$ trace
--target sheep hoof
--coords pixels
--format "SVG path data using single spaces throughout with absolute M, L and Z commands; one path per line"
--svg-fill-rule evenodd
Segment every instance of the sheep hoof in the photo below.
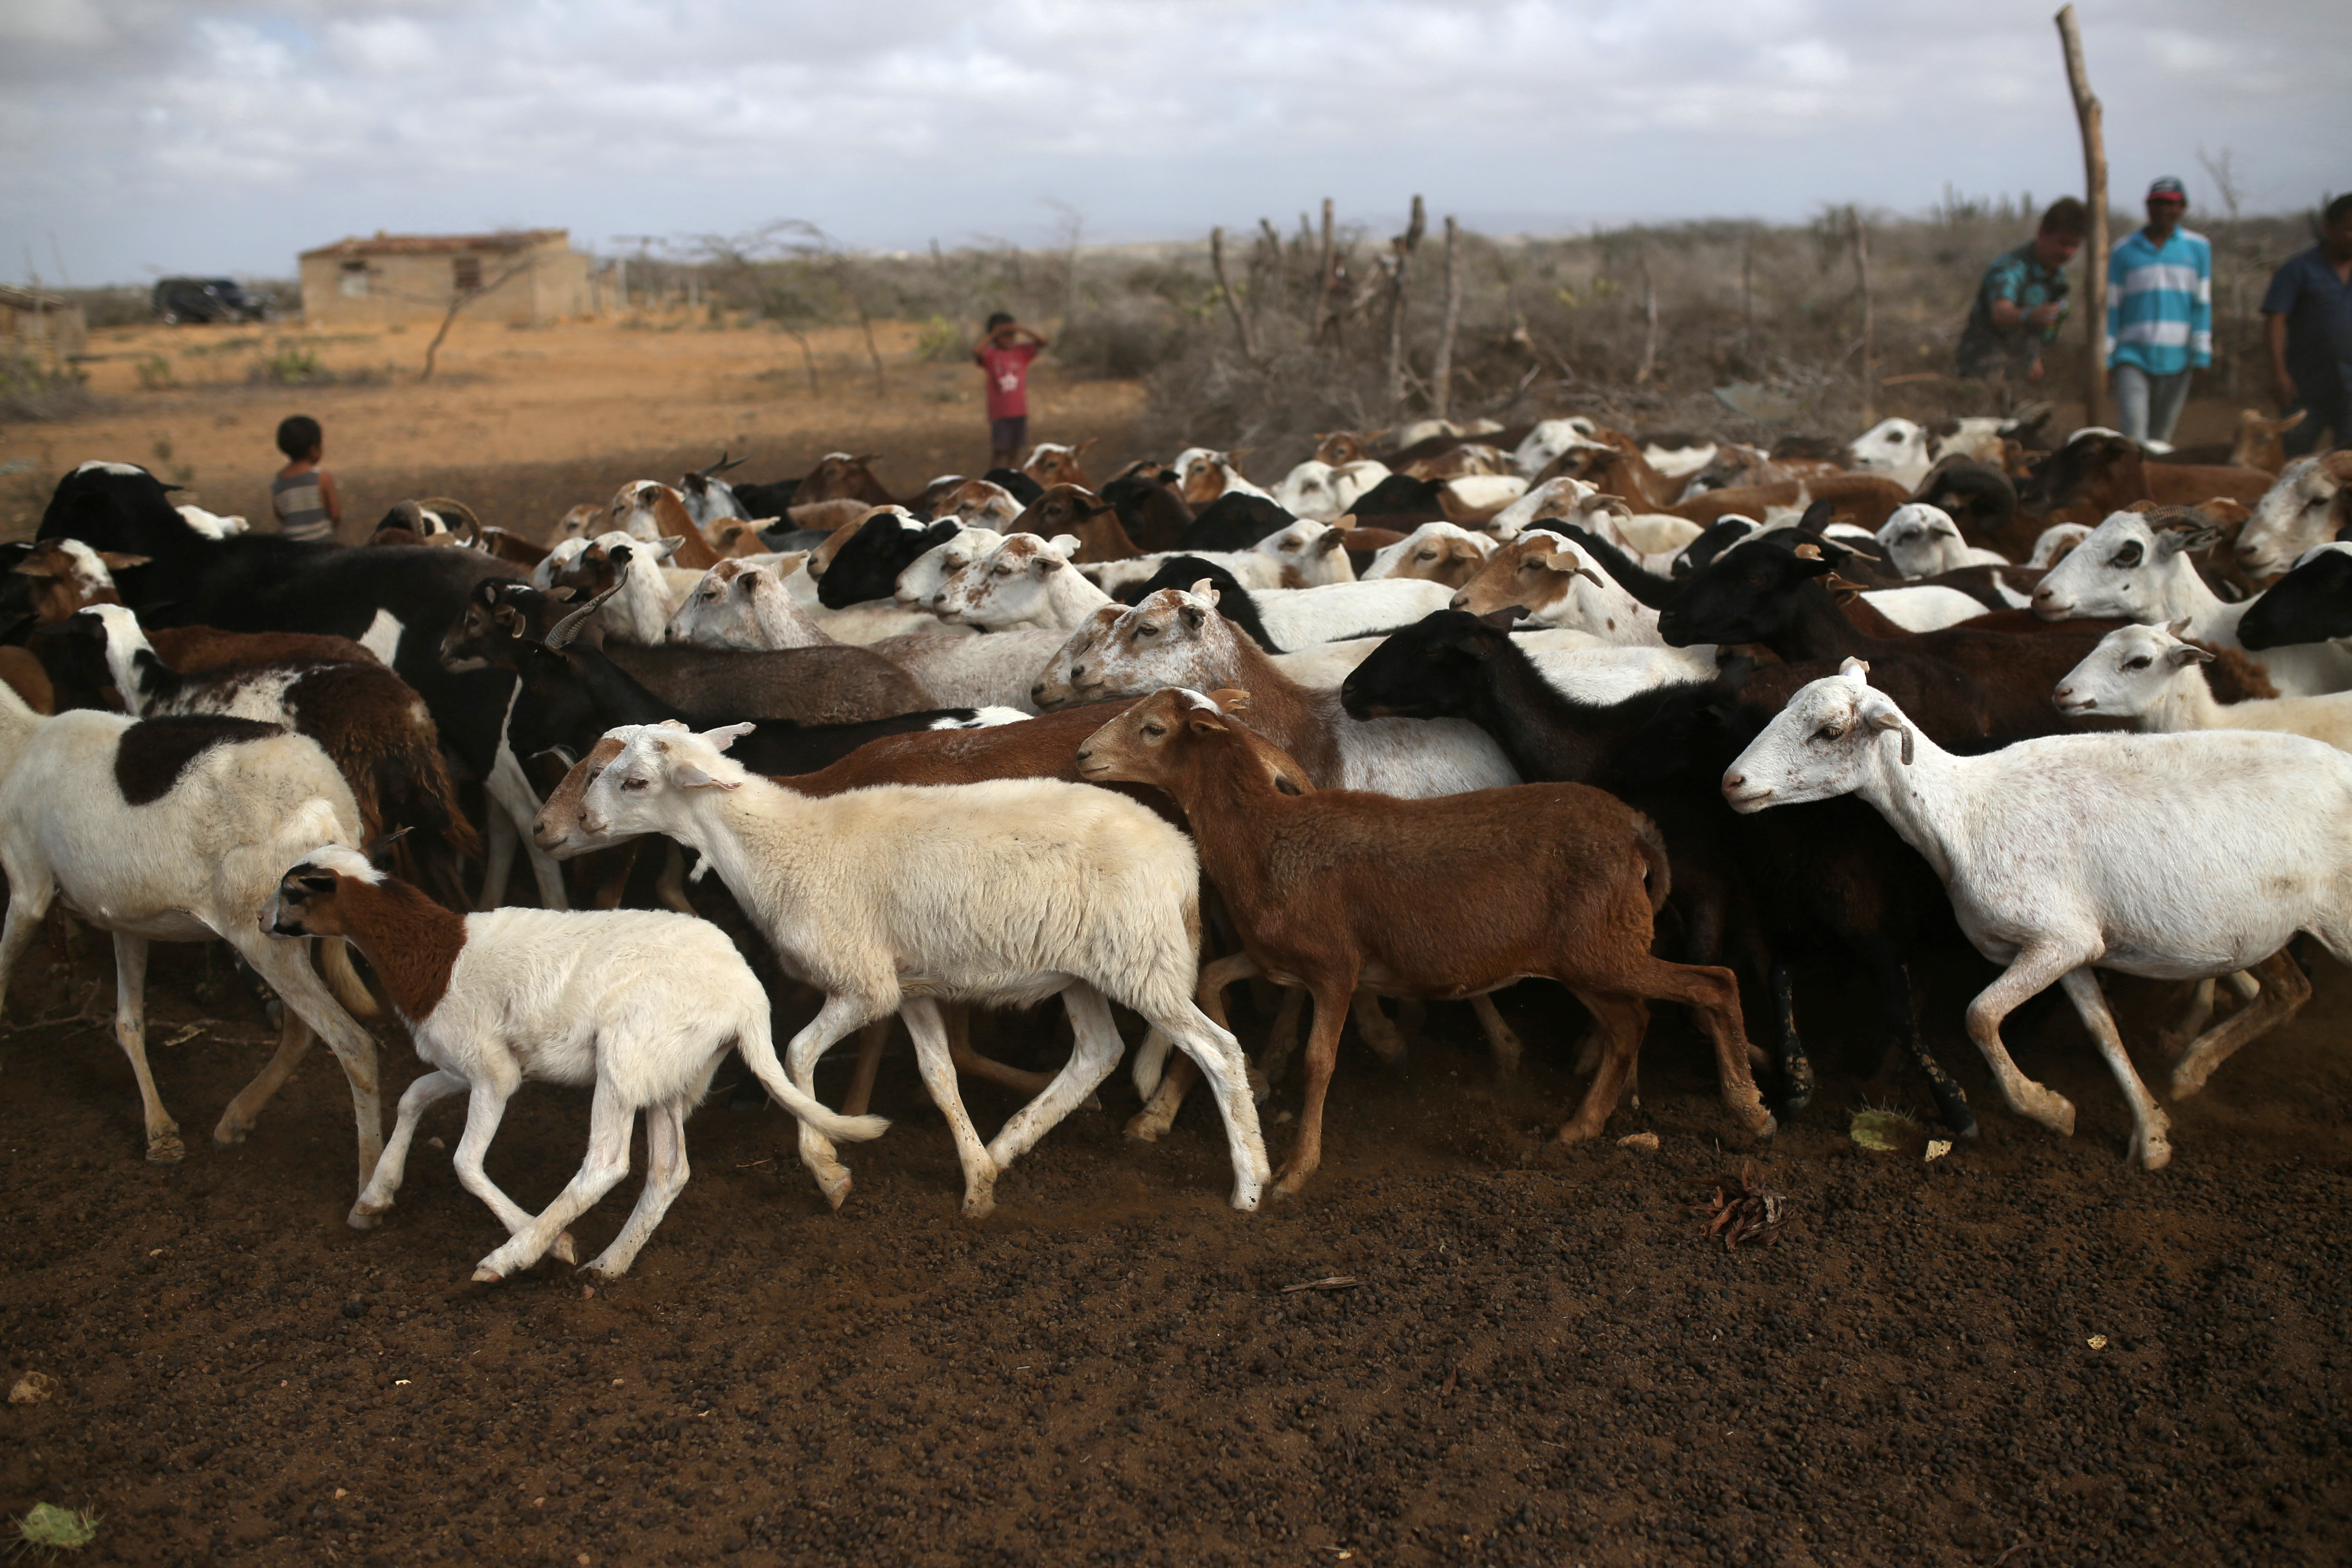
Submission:
M 1130 1119 L 1124 1129 L 1125 1136 L 1132 1140 L 1149 1143 L 1158 1142 L 1167 1130 L 1167 1126 L 1147 1112 L 1139 1112 Z
M 150 1138 L 147 1146 L 145 1157 L 149 1163 L 178 1163 L 185 1158 L 185 1147 L 175 1131 L 160 1134 Z
M 962 1216 L 971 1220 L 983 1219 L 992 1215 L 995 1207 L 992 1193 L 967 1194 L 962 1204 Z
M 502 1281 L 502 1276 L 497 1271 L 484 1265 L 477 1268 L 471 1277 L 472 1282 L 495 1284 Z
M 2202 1072 L 2190 1073 L 2184 1070 L 2175 1070 L 2170 1082 L 2170 1095 L 2176 1100 L 2189 1098 L 2201 1091 L 2207 1081 L 2207 1075 Z
M 850 1194 L 853 1187 L 853 1178 L 845 1170 L 842 1170 L 837 1178 L 819 1176 L 820 1187 L 831 1208 L 837 1212 Z
M 348 1227 L 361 1231 L 373 1230 L 381 1226 L 383 1210 L 379 1208 L 373 1209 L 362 1205 L 356 1205 L 347 1215 L 346 1221 Z
M 243 1144 L 247 1139 L 253 1124 L 225 1118 L 216 1125 L 211 1138 L 216 1147 L 230 1148 Z
M 577 1265 L 575 1247 L 572 1235 L 567 1231 L 559 1235 L 550 1249 L 551 1255 L 567 1265 Z

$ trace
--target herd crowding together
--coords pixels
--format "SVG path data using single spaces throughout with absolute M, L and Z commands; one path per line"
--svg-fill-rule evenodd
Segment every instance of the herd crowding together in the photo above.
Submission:
M 730 461 L 571 511 L 544 543 L 481 523 L 457 501 L 402 502 L 362 548 L 251 535 L 127 464 L 89 462 L 59 481 L 34 545 L 12 547 L 16 646 L 0 647 L 0 861 L 10 888 L 0 987 L 57 901 L 114 938 L 118 1037 L 139 1079 L 151 1160 L 184 1154 L 143 1053 L 147 943 L 225 940 L 284 1004 L 279 1048 L 214 1130 L 241 1142 L 316 1034 L 342 1064 L 355 1109 L 361 1227 L 392 1205 L 422 1113 L 466 1096 L 456 1171 L 507 1227 L 478 1279 L 575 1255 L 568 1226 L 626 1175 L 634 1118 L 646 1119 L 644 1194 L 593 1270 L 625 1272 L 688 1178 L 684 1122 L 730 1049 L 798 1121 L 801 1159 L 836 1208 L 853 1186 L 838 1146 L 884 1133 L 866 1106 L 894 1017 L 956 1142 L 968 1215 L 989 1214 L 1002 1173 L 1109 1077 L 1128 1050 L 1111 1004 L 1138 1015 L 1136 1137 L 1159 1138 L 1202 1079 L 1227 1135 L 1235 1208 L 1300 1190 L 1321 1159 L 1325 1094 L 1345 1023 L 1384 1057 L 1403 1045 L 1380 998 L 1471 1003 L 1504 1076 L 1523 1048 L 1489 998 L 1521 978 L 1555 979 L 1591 1015 L 1580 1065 L 1592 1081 L 1559 1140 L 1598 1135 L 1633 1082 L 1653 1003 L 1679 1004 L 1713 1047 L 1723 1098 L 1740 1133 L 1767 1138 L 1813 1090 L 1795 992 L 1799 962 L 1825 953 L 1864 985 L 1958 1134 L 1976 1115 L 1921 1039 L 1908 964 L 1962 942 L 2000 968 L 1966 1018 L 2008 1106 L 2063 1134 L 2075 1112 L 2008 1056 L 2001 1020 L 2055 983 L 2076 1008 L 2131 1106 L 2131 1153 L 2153 1170 L 2170 1159 L 2167 1116 L 2126 1054 L 2095 972 L 2198 983 L 2168 1087 L 2182 1097 L 2311 994 L 2295 936 L 2352 963 L 2352 547 L 2351 451 L 2280 464 L 2259 419 L 2216 462 L 2165 461 L 2095 428 L 2050 448 L 2033 419 L 1884 423 L 1851 444 L 1633 438 L 1577 417 L 1507 431 L 1424 425 L 1373 439 L 1339 432 L 1270 489 L 1207 447 L 1092 482 L 1078 447 L 1039 446 L 1025 467 L 890 496 L 864 458 L 835 452 L 795 482 L 730 484 Z M 586 1160 L 537 1215 L 493 1184 L 483 1163 L 509 1098 L 530 1079 L 593 1087 Z M 720 882 L 816 1013 L 778 1049 L 767 985 L 686 898 L 687 857 Z M 968 1012 L 1059 997 L 1072 1027 L 1068 1061 L 1039 1075 L 973 1050 Z M 1279 1166 L 1269 1161 L 1255 1104 L 1296 1048 L 1309 1000 L 1303 1115 Z M 383 1136 L 375 1036 L 382 998 L 426 1062 Z M 1286 988 L 1254 1068 L 1230 1027 L 1224 994 L 1243 978 Z M 962 1074 L 1017 1088 L 1028 1102 L 987 1140 L 962 1107 Z M 817 1059 L 855 1035 L 858 1065 L 838 1109 L 814 1095 Z M 517 848 L 529 855 L 541 908 L 501 907 Z M 1742 984 L 1769 1022 L 1750 1045 Z

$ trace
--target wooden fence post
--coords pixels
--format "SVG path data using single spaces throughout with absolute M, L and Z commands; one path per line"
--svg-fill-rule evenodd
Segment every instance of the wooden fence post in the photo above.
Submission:
M 1416 195 L 1412 199 L 1411 217 L 1407 232 L 1391 239 L 1393 257 L 1390 279 L 1391 298 L 1388 327 L 1387 383 L 1391 408 L 1401 408 L 1404 398 L 1406 369 L 1403 350 L 1403 327 L 1406 289 L 1412 259 L 1426 229 L 1425 208 L 1422 195 Z
M 1862 310 L 1861 365 L 1862 398 L 1862 421 L 1865 430 L 1878 422 L 1875 410 L 1874 316 L 1866 228 L 1856 206 L 1849 205 L 1848 211 Z
M 2085 419 L 2087 424 L 2105 426 L 2112 423 L 2106 375 L 2106 286 L 2109 247 L 2107 179 L 2101 103 L 2090 88 L 2073 4 L 2055 14 L 2067 75 L 2078 121 L 2085 166 L 2086 203 L 2090 210 L 2090 234 L 2085 249 L 2086 341 Z
M 1252 327 L 1230 284 L 1224 255 L 1223 231 L 1221 226 L 1213 228 L 1211 238 L 1213 269 L 1221 296 L 1235 325 L 1242 353 L 1245 360 L 1255 363 L 1258 358 Z
M 1451 377 L 1454 345 L 1459 321 L 1462 291 L 1461 261 L 1456 218 L 1449 215 L 1444 221 L 1445 239 L 1444 266 L 1444 298 L 1443 324 L 1432 374 L 1431 416 L 1443 420 L 1450 416 Z

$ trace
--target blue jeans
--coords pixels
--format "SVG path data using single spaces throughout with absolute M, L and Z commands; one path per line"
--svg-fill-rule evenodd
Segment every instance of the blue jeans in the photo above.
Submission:
M 2136 364 L 2121 362 L 2113 366 L 2111 374 L 2120 431 L 2134 440 L 2168 442 L 2187 397 L 2193 371 L 2185 370 L 2171 375 L 2153 376 Z

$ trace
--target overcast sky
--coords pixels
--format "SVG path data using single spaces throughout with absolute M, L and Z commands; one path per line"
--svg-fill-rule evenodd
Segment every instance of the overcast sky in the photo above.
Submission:
M 292 275 L 296 252 L 351 234 L 568 226 L 577 246 L 611 252 L 617 236 L 740 232 L 790 216 L 859 247 L 1052 239 L 1075 211 L 1089 241 L 1182 237 L 1268 216 L 1286 227 L 1326 194 L 1346 220 L 1392 225 L 1412 193 L 1489 232 L 1559 233 L 1605 221 L 1725 216 L 1798 220 L 1832 201 L 1920 213 L 1949 185 L 1969 194 L 2079 190 L 2081 163 L 2048 0 L 909 0 L 730 5 L 698 0 L 0 0 L 0 278 L 140 282 L 166 272 Z M 2352 186 L 2352 112 L 2344 108 L 2352 7 L 2342 0 L 2081 0 L 2119 206 L 2169 172 L 2209 210 L 2217 195 L 2196 153 L 2233 152 L 2249 210 L 2286 210 Z

